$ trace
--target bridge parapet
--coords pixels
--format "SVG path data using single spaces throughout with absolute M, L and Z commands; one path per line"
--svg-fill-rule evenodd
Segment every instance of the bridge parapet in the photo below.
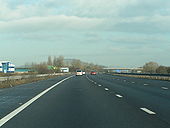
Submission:
M 104 68 L 104 70 L 106 70 L 108 72 L 123 73 L 141 73 L 143 70 L 143 68 Z

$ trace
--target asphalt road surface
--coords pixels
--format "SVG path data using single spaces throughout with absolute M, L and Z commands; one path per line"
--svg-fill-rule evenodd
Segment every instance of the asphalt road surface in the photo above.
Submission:
M 164 81 L 142 79 L 99 74 L 97 75 L 71 76 L 65 76 L 29 84 L 19 86 L 12 88 L 0 90 L 0 126 L 3 128 L 170 128 L 170 82 Z

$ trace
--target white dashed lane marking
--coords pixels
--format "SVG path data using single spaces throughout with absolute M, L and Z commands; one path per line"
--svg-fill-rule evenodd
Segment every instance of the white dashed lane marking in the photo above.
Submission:
M 146 85 L 150 85 L 148 84 L 143 84 Z
M 134 84 L 136 82 L 131 82 Z
M 168 90 L 168 88 L 166 87 L 160 87 L 163 88 L 161 89 Z
M 116 98 L 117 97 L 121 98 L 124 97 L 118 94 L 116 94 Z
M 110 89 L 106 88 L 105 87 L 105 91 L 108 91 Z
M 153 115 L 157 114 L 156 113 L 146 108 L 140 108 L 140 109 L 149 114 Z

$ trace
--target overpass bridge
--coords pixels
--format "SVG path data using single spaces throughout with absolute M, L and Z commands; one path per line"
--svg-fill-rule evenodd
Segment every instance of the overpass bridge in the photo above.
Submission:
M 122 73 L 141 73 L 143 70 L 143 68 L 104 68 L 105 71 L 109 72 Z

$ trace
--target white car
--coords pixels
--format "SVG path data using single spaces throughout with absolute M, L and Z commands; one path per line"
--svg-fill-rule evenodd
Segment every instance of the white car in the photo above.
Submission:
M 76 70 L 76 76 L 82 76 L 83 74 L 82 70 Z

